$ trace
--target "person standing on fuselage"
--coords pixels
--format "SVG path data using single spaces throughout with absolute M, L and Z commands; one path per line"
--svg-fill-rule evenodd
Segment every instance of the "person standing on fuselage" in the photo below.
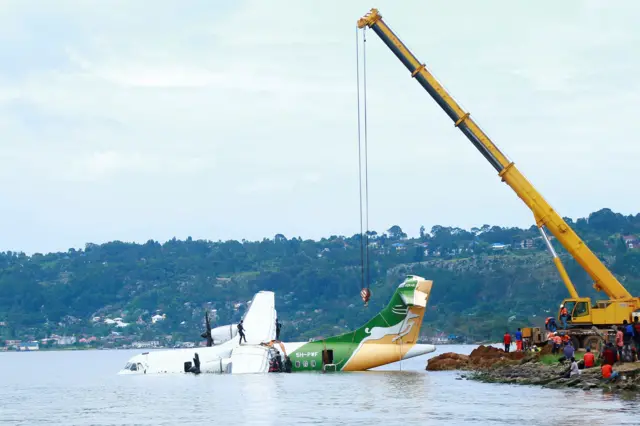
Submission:
M 280 341 L 279 340 L 280 332 L 282 324 L 281 324 L 277 318 L 276 319 L 276 324 L 275 322 L 276 330 L 276 340 Z
M 244 333 L 243 320 L 241 320 L 237 326 L 239 336 L 240 336 L 239 340 L 239 344 L 241 344 L 243 339 L 244 339 L 245 343 L 247 342 L 246 337 Z

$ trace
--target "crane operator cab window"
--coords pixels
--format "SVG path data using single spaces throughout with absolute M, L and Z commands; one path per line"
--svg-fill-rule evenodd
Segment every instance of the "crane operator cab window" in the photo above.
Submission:
M 573 311 L 571 314 L 572 319 L 573 318 L 577 318 L 587 316 L 589 315 L 589 309 L 588 302 L 584 301 L 580 301 L 582 302 L 577 302 Z
M 574 313 L 574 310 L 576 303 L 575 301 L 568 301 L 564 302 L 564 304 L 565 309 L 566 308 L 568 315 L 567 321 L 571 321 L 572 317 Z M 561 308 L 558 313 L 558 319 L 562 320 L 561 319 L 561 315 L 560 313 L 562 310 Z

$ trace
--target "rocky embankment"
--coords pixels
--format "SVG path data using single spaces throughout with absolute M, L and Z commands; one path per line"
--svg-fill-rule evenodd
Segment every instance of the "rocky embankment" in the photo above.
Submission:
M 500 349 L 489 346 L 482 345 L 470 352 L 470 355 L 462 355 L 450 352 L 439 355 L 429 360 L 426 369 L 430 371 L 457 370 L 480 370 L 490 368 L 501 365 L 510 365 L 514 363 L 519 363 L 524 359 L 529 359 L 537 356 L 533 354 L 528 355 L 523 352 L 513 352 L 507 353 Z
M 517 352 L 507 353 L 500 349 L 486 346 L 479 346 L 469 356 L 452 353 L 441 354 L 428 361 L 427 370 L 432 371 L 455 370 L 471 371 L 461 376 L 465 378 L 490 383 L 501 383 L 531 385 L 538 385 L 549 388 L 581 388 L 586 390 L 599 388 L 608 391 L 618 392 L 627 391 L 640 392 L 640 363 L 615 364 L 614 370 L 619 372 L 619 377 L 613 381 L 602 379 L 599 366 L 593 368 L 580 370 L 581 374 L 577 377 L 563 378 L 563 374 L 569 369 L 569 363 L 555 363 L 548 365 L 540 362 L 540 357 L 544 355 L 546 351 L 537 354 Z

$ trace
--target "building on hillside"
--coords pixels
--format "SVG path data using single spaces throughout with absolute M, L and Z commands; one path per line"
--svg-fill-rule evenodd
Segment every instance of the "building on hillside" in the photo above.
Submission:
M 534 240 L 532 239 L 526 239 L 515 242 L 514 242 L 512 246 L 517 249 L 533 249 L 534 247 Z
M 166 319 L 166 314 L 162 314 L 162 315 L 157 314 L 153 316 L 152 315 L 151 319 L 154 324 L 158 322 L 158 321 L 162 321 Z
M 5 340 L 5 346 L 8 348 L 18 348 L 21 342 L 20 340 Z
M 493 243 L 491 246 L 492 250 L 498 251 L 499 250 L 503 250 L 507 249 L 508 246 L 502 243 Z
M 25 341 L 20 343 L 18 347 L 18 350 L 23 351 L 38 351 L 39 349 L 39 343 L 36 341 Z
M 622 236 L 622 238 L 626 246 L 631 249 L 640 248 L 640 239 L 634 235 L 625 235 L 627 236 Z
M 58 345 L 72 345 L 76 343 L 76 337 L 74 336 L 58 336 L 54 338 L 57 342 Z
M 406 245 L 403 243 L 393 243 L 392 246 L 393 247 L 395 248 L 396 252 L 400 252 L 408 250 L 407 249 Z
M 156 340 L 157 341 L 136 341 L 132 342 L 131 346 L 134 348 L 138 349 L 145 348 L 156 348 L 160 347 L 160 342 Z

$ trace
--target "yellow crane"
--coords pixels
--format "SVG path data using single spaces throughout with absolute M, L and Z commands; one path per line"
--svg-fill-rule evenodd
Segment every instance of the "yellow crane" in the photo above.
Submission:
M 383 20 L 378 10 L 374 8 L 357 22 L 358 28 L 370 27 L 406 67 L 411 74 L 452 120 L 457 128 L 461 131 L 495 169 L 502 181 L 506 183 L 531 210 L 537 225 L 570 296 L 561 303 L 569 313 L 570 333 L 576 347 L 582 347 L 586 344 L 591 345 L 596 342 L 590 337 L 592 328 L 606 329 L 622 324 L 624 320 L 631 322 L 633 316 L 639 315 L 640 298 L 632 296 L 627 290 L 515 166 L 497 147 L 472 119 L 469 113 L 463 110 L 428 70 L 407 48 Z M 602 291 L 608 296 L 608 300 L 598 300 L 594 305 L 589 297 L 580 297 L 545 232 L 544 227 L 552 233 L 561 244 L 592 278 L 594 287 L 598 291 Z M 559 320 L 561 308 L 558 312 Z

